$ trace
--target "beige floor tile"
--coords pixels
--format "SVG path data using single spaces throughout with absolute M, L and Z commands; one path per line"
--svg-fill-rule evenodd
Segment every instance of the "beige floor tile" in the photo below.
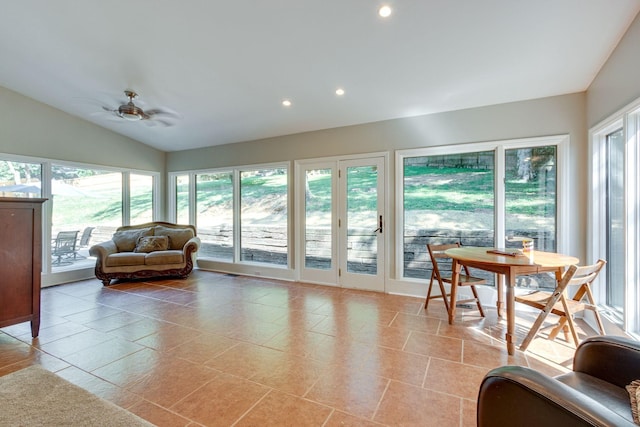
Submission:
M 192 421 L 164 408 L 146 400 L 142 400 L 127 409 L 133 413 L 157 426 L 168 427 L 183 427 L 188 426 Z
M 485 375 L 490 370 L 487 368 L 473 366 L 436 358 L 431 358 L 423 387 L 432 390 L 452 395 L 463 398 L 475 400 L 476 399 L 480 384 Z
M 339 411 L 334 411 L 331 415 L 328 420 L 323 427 L 342 427 L 346 426 L 357 427 L 378 427 L 383 425 L 367 419 L 361 418 Z
M 206 426 L 230 426 L 247 412 L 263 397 L 271 390 L 266 387 L 229 374 L 220 373 L 207 383 L 178 402 L 170 408 L 178 414 Z
M 247 426 L 270 426 L 277 427 L 322 426 L 333 410 L 329 407 L 298 397 L 275 391 L 271 391 L 264 397 L 246 414 L 234 425 L 238 427 Z
M 507 365 L 512 365 L 527 366 L 527 360 L 522 352 L 517 352 L 513 355 L 508 355 L 506 344 L 488 345 L 470 341 L 464 341 L 462 363 L 483 367 L 492 368 Z
M 154 367 L 154 372 L 144 377 L 139 381 L 127 387 L 128 390 L 140 395 L 146 399 L 164 407 L 169 407 L 194 391 L 216 376 L 217 372 L 202 366 L 177 358 L 165 357 L 158 359 Z
M 267 374 L 271 371 L 270 367 L 281 363 L 288 357 L 285 353 L 277 350 L 264 347 L 249 343 L 240 343 L 206 363 L 206 366 L 234 375 L 247 379 L 258 374 Z
M 321 375 L 330 375 L 331 367 L 327 367 L 324 363 L 307 358 L 296 356 L 288 356 L 290 357 L 276 359 L 268 365 L 268 369 L 261 369 L 254 375 L 249 378 L 251 381 L 297 396 L 303 396 L 316 382 Z
M 375 347 L 369 354 L 363 364 L 362 369 L 373 374 L 386 378 L 414 385 L 421 386 L 424 380 L 430 358 L 426 356 L 383 347 Z
M 417 332 L 412 332 L 407 341 L 403 351 L 445 359 L 458 362 L 462 361 L 462 356 L 463 340 L 436 335 Z
M 366 372 L 349 369 L 341 369 L 337 365 L 332 371 L 320 377 L 316 383 L 304 397 L 359 417 L 368 418 L 372 417 L 387 385 L 389 380 Z
M 461 400 L 456 397 L 397 382 L 391 380 L 373 420 L 387 425 L 418 426 L 430 427 L 455 426 L 460 425 L 461 415 Z

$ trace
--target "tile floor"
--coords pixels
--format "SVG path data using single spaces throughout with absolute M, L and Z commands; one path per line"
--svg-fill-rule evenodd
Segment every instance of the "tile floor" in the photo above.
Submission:
M 505 326 L 490 307 L 484 320 L 475 310 L 459 309 L 455 325 L 448 325 L 443 303 L 434 299 L 426 312 L 421 299 L 197 271 L 188 279 L 130 282 L 104 287 L 96 279 L 42 289 L 42 323 L 39 337 L 32 341 L 28 322 L 0 329 L 0 376 L 36 364 L 160 426 L 337 426 L 341 425 L 364 426 L 475 426 L 475 400 L 480 381 L 489 369 L 506 364 L 526 365 L 553 375 L 569 370 L 574 349 L 561 338 L 552 343 L 542 337 L 534 340 L 527 352 L 508 357 L 503 339 Z M 527 334 L 528 315 L 520 313 L 517 331 L 519 342 Z

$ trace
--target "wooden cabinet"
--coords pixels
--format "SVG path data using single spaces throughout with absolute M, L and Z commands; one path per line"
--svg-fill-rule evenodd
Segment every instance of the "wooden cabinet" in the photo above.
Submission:
M 40 303 L 42 240 L 41 234 L 42 224 L 42 204 L 47 199 L 7 198 L 0 198 L 0 327 L 31 321 L 32 337 L 38 337 L 40 322 Z

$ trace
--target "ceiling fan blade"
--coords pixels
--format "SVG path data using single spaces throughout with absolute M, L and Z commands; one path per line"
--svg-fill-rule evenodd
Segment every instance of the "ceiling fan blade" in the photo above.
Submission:
M 171 111 L 158 109 L 152 109 L 150 110 L 145 110 L 145 114 L 149 116 L 161 116 L 179 119 L 180 117 L 178 114 Z
M 151 127 L 156 127 L 160 126 L 165 127 L 169 127 L 174 125 L 175 124 L 171 122 L 166 120 L 152 118 L 150 119 L 144 120 L 145 124 L 146 124 Z

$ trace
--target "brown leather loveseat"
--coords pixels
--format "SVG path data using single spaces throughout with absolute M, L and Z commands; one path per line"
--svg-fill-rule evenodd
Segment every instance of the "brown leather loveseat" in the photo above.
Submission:
M 105 286 L 110 284 L 112 279 L 134 279 L 164 276 L 173 276 L 185 278 L 190 274 L 193 268 L 196 254 L 200 245 L 200 240 L 196 235 L 196 228 L 191 225 L 180 225 L 160 221 L 136 225 L 119 227 L 110 241 L 97 244 L 90 248 L 89 254 L 96 257 L 95 273 L 97 278 L 102 281 Z
M 635 426 L 631 409 L 630 393 L 624 388 L 635 380 L 640 380 L 640 342 L 626 338 L 610 336 L 598 336 L 586 339 L 579 346 L 574 355 L 573 371 L 553 378 L 531 369 L 518 366 L 505 366 L 494 369 L 486 375 L 480 387 L 477 405 L 477 425 L 481 427 L 494 426 L 517 426 L 521 427 L 536 426 Z

